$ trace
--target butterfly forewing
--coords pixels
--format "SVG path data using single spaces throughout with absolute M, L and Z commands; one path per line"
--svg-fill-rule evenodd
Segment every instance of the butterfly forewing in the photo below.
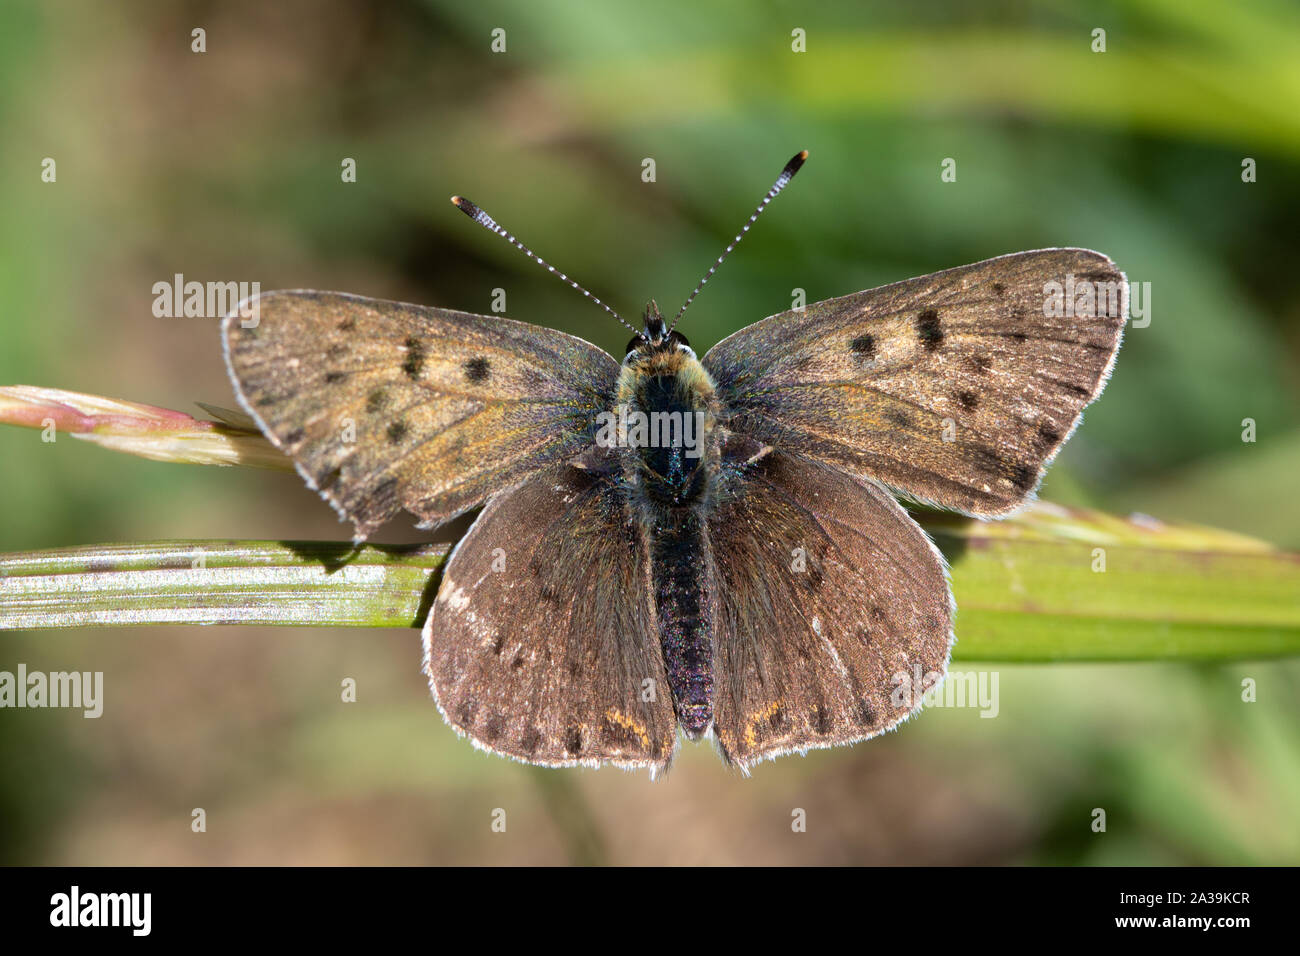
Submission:
M 922 692 L 944 675 L 952 639 L 952 612 L 943 561 L 921 530 L 884 489 L 821 465 L 774 451 L 738 471 L 722 473 L 717 508 L 709 522 L 710 557 L 716 605 L 716 691 L 714 732 L 725 758 L 743 767 L 780 754 L 862 740 L 894 727 L 920 705 Z
M 544 471 L 516 489 L 491 500 L 449 560 L 439 593 L 424 631 L 425 667 L 433 693 L 447 721 L 483 748 L 533 763 L 554 766 L 605 763 L 658 770 L 668 765 L 674 751 L 677 725 L 651 610 L 644 542 L 639 526 L 629 520 L 615 482 L 577 467 L 562 466 Z
M 1105 255 L 1081 249 L 1054 249 L 1014 254 L 807 306 L 759 322 L 718 343 L 703 359 L 731 413 L 730 427 L 763 443 L 880 481 L 922 500 L 981 516 L 1006 515 L 1035 490 L 1046 466 L 1077 423 L 1083 408 L 1099 394 L 1114 360 L 1126 314 L 1125 278 Z
M 251 303 L 255 322 L 238 311 L 225 320 L 227 362 L 240 400 L 271 440 L 291 457 L 306 480 L 355 525 L 359 541 L 403 507 L 434 526 L 482 503 L 489 495 L 517 484 L 544 466 L 570 458 L 592 443 L 595 414 L 608 407 L 619 365 L 606 353 L 570 335 L 509 320 L 333 293 L 270 292 Z

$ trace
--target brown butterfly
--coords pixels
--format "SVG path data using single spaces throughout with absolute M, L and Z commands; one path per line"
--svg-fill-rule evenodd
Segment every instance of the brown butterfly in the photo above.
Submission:
M 505 319 L 309 290 L 264 294 L 225 321 L 226 358 L 239 400 L 306 479 L 364 538 L 404 507 L 432 528 L 481 505 L 483 510 L 449 558 L 423 634 L 426 674 L 445 720 L 481 748 L 534 764 L 667 768 L 679 737 L 714 737 L 723 759 L 745 770 L 762 759 L 866 739 L 893 728 L 919 708 L 922 688 L 898 693 L 917 674 L 936 682 L 947 671 L 954 609 L 943 558 L 885 487 L 917 500 L 983 517 L 1005 516 L 1025 502 L 1113 367 L 1126 313 L 1126 281 L 1107 256 L 1078 248 L 1017 253 L 776 314 L 724 339 L 700 360 L 674 325 L 709 277 L 807 157 L 797 155 L 670 324 L 651 302 L 621 364 L 583 339 Z M 453 197 L 463 212 L 537 258 L 475 205 Z

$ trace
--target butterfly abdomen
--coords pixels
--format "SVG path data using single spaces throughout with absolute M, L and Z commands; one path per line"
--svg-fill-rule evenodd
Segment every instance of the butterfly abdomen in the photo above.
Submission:
M 713 720 L 713 686 L 714 664 L 713 630 L 703 571 L 703 522 L 694 509 L 678 509 L 652 530 L 650 551 L 656 616 L 667 677 L 680 724 L 690 737 L 697 738 L 703 734 Z

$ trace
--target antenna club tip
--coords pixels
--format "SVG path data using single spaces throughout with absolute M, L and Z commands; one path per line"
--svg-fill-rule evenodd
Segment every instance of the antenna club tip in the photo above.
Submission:
M 478 208 L 473 202 L 463 197 L 453 195 L 450 200 L 453 205 L 472 218 L 477 214 Z
M 809 154 L 808 150 L 804 149 L 794 156 L 787 164 L 784 171 L 785 175 L 793 176 L 801 167 L 807 159 Z

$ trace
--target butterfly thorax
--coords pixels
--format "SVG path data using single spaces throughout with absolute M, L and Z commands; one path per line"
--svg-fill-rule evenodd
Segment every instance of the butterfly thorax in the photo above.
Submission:
M 652 509 L 692 507 L 706 503 L 719 457 L 720 432 L 717 426 L 720 408 L 714 383 L 689 346 L 679 337 L 643 343 L 628 353 L 619 376 L 615 399 L 619 446 L 623 457 L 623 473 L 631 489 Z

